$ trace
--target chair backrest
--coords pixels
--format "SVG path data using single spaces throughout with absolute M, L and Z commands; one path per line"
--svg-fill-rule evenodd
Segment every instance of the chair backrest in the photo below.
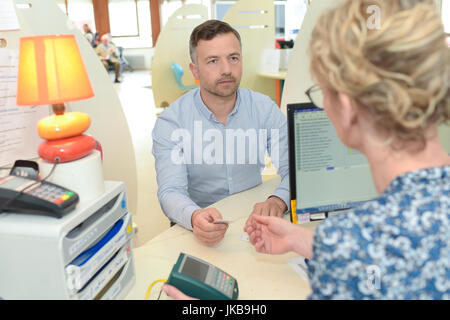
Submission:
M 183 85 L 182 81 L 182 77 L 184 73 L 183 69 L 182 68 L 178 63 L 174 62 L 172 62 L 171 65 L 177 84 L 180 89 L 184 91 L 185 90 L 189 90 L 193 89 L 197 87 L 196 85 L 187 86 Z
M 119 55 L 119 58 L 123 58 L 123 54 L 124 48 L 120 46 L 118 47 L 117 47 Z

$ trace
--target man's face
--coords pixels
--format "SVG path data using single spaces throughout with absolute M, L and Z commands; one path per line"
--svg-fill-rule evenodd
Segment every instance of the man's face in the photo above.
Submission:
M 196 65 L 191 63 L 190 68 L 195 78 L 200 81 L 200 87 L 210 93 L 217 96 L 224 97 L 228 97 L 235 94 L 240 84 L 242 73 L 242 62 L 241 49 L 239 41 L 233 33 L 221 34 L 209 41 L 201 40 L 197 43 L 196 54 Z
M 101 40 L 104 45 L 107 46 L 109 45 L 109 38 L 107 37 L 102 37 Z

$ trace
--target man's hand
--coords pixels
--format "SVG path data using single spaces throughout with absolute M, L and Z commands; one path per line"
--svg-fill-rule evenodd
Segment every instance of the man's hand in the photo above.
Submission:
M 272 196 L 264 202 L 258 203 L 255 204 L 253 210 L 250 215 L 248 219 L 247 218 L 246 226 L 248 225 L 252 215 L 265 216 L 269 216 L 282 217 L 284 212 L 288 209 L 284 201 L 279 198 L 275 196 Z
M 221 241 L 224 237 L 225 233 L 228 228 L 228 224 L 213 224 L 213 221 L 223 219 L 222 216 L 218 210 L 214 208 L 206 208 L 208 209 L 198 210 L 193 213 L 191 219 L 194 234 L 200 241 L 206 245 L 211 246 L 215 245 Z
M 287 207 L 283 200 L 275 196 L 268 198 L 265 202 L 263 202 L 255 204 L 253 210 L 251 214 L 254 215 L 252 214 L 263 216 L 271 216 L 282 217 L 284 212 L 287 210 Z

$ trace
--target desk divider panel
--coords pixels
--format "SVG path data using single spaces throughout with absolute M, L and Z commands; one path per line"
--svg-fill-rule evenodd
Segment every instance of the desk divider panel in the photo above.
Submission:
M 171 62 L 176 62 L 183 68 L 184 74 L 182 78 L 183 84 L 187 86 L 195 84 L 194 78 L 189 68 L 190 61 L 189 50 L 189 43 L 190 35 L 195 27 L 208 20 L 208 11 L 207 7 L 202 5 L 193 4 L 191 5 L 184 5 L 171 16 L 159 35 L 155 48 L 152 64 L 152 86 L 154 97 L 156 107 L 167 107 L 181 96 L 188 91 L 182 91 L 177 84 L 171 66 Z
M 235 28 L 239 33 L 241 37 L 243 60 L 243 73 L 240 87 L 247 88 L 267 95 L 274 100 L 276 95 L 275 88 L 275 80 L 264 78 L 258 75 L 260 68 L 260 61 L 261 55 L 264 49 L 275 49 L 275 13 L 274 2 L 271 0 L 239 0 L 229 9 L 223 20 Z

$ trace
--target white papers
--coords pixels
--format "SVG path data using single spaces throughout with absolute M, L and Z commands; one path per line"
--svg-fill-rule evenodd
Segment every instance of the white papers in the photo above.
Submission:
M 18 50 L 0 49 L 0 166 L 12 163 L 17 159 L 29 159 L 37 157 L 37 150 L 39 143 L 43 141 L 38 135 L 36 128 L 38 121 L 49 114 L 49 110 L 47 106 L 31 107 L 20 107 L 16 105 L 16 101 L 18 57 Z
M 307 281 L 309 281 L 308 278 L 308 268 L 306 264 L 305 259 L 304 257 L 298 256 L 300 257 L 290 259 L 287 263 L 297 272 L 297 274 Z
M 13 30 L 19 30 L 20 28 L 15 9 L 13 0 L 0 0 L 0 31 Z
M 262 51 L 260 59 L 260 73 L 267 74 L 277 74 L 279 73 L 280 63 L 280 50 L 270 49 L 266 49 Z
M 243 241 L 249 242 L 249 235 L 246 233 L 244 233 L 242 234 L 240 239 Z

